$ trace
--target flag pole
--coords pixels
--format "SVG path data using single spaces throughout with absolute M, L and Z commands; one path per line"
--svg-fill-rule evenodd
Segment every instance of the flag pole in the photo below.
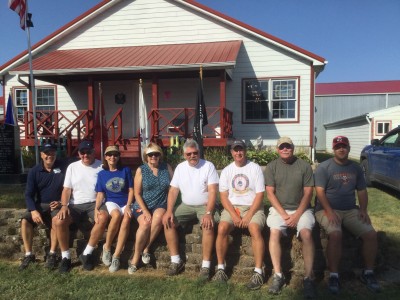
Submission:
M 34 140 L 35 154 L 36 164 L 40 163 L 39 162 L 39 156 L 37 127 L 36 110 L 36 94 L 33 74 L 32 59 L 31 47 L 30 32 L 30 28 L 32 24 L 33 23 L 27 24 L 27 18 L 26 18 L 28 10 L 28 0 L 26 0 L 26 7 L 24 19 L 26 31 L 27 32 L 28 52 L 29 61 L 30 77 L 30 88 L 32 96 L 32 101 L 33 109 L 32 107 L 33 116 L 34 136 Z

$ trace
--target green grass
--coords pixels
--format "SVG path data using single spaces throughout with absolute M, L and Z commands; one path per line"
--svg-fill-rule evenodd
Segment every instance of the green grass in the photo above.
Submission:
M 187 300 L 194 299 L 227 299 L 231 300 L 248 299 L 303 299 L 302 291 L 298 289 L 284 288 L 280 296 L 269 296 L 267 284 L 257 291 L 248 291 L 245 285 L 247 278 L 240 280 L 231 280 L 227 285 L 214 283 L 202 283 L 184 273 L 184 274 L 172 278 L 164 276 L 155 271 L 146 271 L 142 274 L 128 275 L 123 274 L 111 275 L 106 271 L 105 267 L 99 268 L 92 272 L 84 272 L 75 267 L 70 274 L 61 275 L 56 271 L 52 272 L 45 270 L 43 266 L 36 267 L 32 266 L 22 272 L 18 272 L 16 263 L 0 261 L 0 292 L 2 299 L 101 299 L 183 299 Z M 373 294 L 358 282 L 354 282 L 345 285 L 346 289 L 341 292 L 340 299 L 397 299 L 399 286 L 391 285 L 386 285 L 382 293 L 378 295 Z M 333 299 L 338 299 L 327 292 L 324 284 L 320 284 L 318 288 L 318 298 Z

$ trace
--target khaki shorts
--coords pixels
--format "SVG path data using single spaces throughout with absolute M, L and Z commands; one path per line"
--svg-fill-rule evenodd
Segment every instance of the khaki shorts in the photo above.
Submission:
M 269 214 L 267 218 L 267 226 L 271 228 L 280 230 L 284 236 L 285 235 L 286 235 L 287 226 L 284 220 L 274 207 L 269 208 Z M 297 224 L 297 235 L 299 235 L 299 232 L 303 229 L 307 229 L 312 230 L 315 224 L 315 220 L 314 215 L 312 209 L 308 209 L 304 211 L 304 212 L 301 216 Z M 289 215 L 294 213 L 297 211 L 293 210 L 286 210 L 286 211 Z
M 266 218 L 263 209 L 259 209 L 253 216 L 250 221 L 250 223 L 255 223 L 259 225 L 261 229 L 265 226 L 266 222 Z M 221 222 L 224 221 L 229 223 L 233 226 L 233 222 L 230 214 L 225 208 L 222 212 L 221 217 Z M 237 213 L 240 213 L 240 216 L 243 217 L 245 216 L 250 208 L 250 206 L 234 206 L 234 207 L 237 211 Z
M 206 213 L 206 205 L 187 205 L 183 203 L 182 203 L 176 207 L 174 213 L 175 224 L 181 224 L 185 223 L 190 222 L 197 219 L 198 222 L 200 222 L 202 218 Z M 214 210 L 213 216 L 214 222 L 218 222 L 219 220 L 219 213 L 215 211 Z
M 350 210 L 335 210 L 336 215 L 338 216 L 341 221 L 342 225 L 354 235 L 358 237 L 367 232 L 375 230 L 371 224 L 364 223 L 360 220 L 358 215 L 360 210 L 356 209 L 352 209 Z M 330 224 L 324 210 L 316 212 L 315 217 L 318 222 L 325 231 L 329 234 L 335 231 L 342 231 L 341 226 Z

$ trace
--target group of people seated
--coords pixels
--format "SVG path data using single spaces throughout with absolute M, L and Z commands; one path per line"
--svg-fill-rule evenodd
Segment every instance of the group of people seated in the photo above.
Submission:
M 57 245 L 61 251 L 60 273 L 65 273 L 71 269 L 71 257 L 69 247 L 69 228 L 72 223 L 78 223 L 90 218 L 93 225 L 86 247 L 79 256 L 83 269 L 91 271 L 95 266 L 93 252 L 107 227 L 106 237 L 102 250 L 101 261 L 113 272 L 120 270 L 120 257 L 129 234 L 132 218 L 136 219 L 138 224 L 132 258 L 128 261 L 128 273 L 132 274 L 155 258 L 151 251 L 151 246 L 163 228 L 171 259 L 166 275 L 177 275 L 184 270 L 185 260 L 181 257 L 177 227 L 188 222 L 198 221 L 202 230 L 202 260 L 199 276 L 202 280 L 228 282 L 226 258 L 229 253 L 229 235 L 236 228 L 248 230 L 251 238 L 254 261 L 254 271 L 247 285 L 250 290 L 258 289 L 266 282 L 264 260 L 265 252 L 264 229 L 266 224 L 270 232 L 268 244 L 274 273 L 267 291 L 277 295 L 287 282 L 281 264 L 281 248 L 280 239 L 287 234 L 287 229 L 294 229 L 302 243 L 302 251 L 304 262 L 304 297 L 313 299 L 316 295 L 313 268 L 315 250 L 312 232 L 316 220 L 329 236 L 326 252 L 329 271 L 328 288 L 334 294 L 339 293 L 339 264 L 341 256 L 342 225 L 348 230 L 363 241 L 362 251 L 365 267 L 359 279 L 371 290 L 375 292 L 381 290 L 374 274 L 374 265 L 377 252 L 377 236 L 367 212 L 368 198 L 364 176 L 360 166 L 348 159 L 351 144 L 345 136 L 334 137 L 332 146 L 334 157 L 320 164 L 314 173 L 310 164 L 294 155 L 295 146 L 289 137 L 279 137 L 275 148 L 280 157 L 268 164 L 264 172 L 259 165 L 246 158 L 247 146 L 242 140 L 235 140 L 229 147 L 234 161 L 224 168 L 219 176 L 213 163 L 200 158 L 198 143 L 190 138 L 183 145 L 184 161 L 173 170 L 163 159 L 163 151 L 157 144 L 151 143 L 144 148 L 143 155 L 144 164 L 139 167 L 133 177 L 131 170 L 121 165 L 121 154 L 117 145 L 106 147 L 102 162 L 96 159 L 92 141 L 84 141 L 80 143 L 78 150 L 80 160 L 65 166 L 56 159 L 56 146 L 47 143 L 41 147 L 41 163 L 29 171 L 26 192 L 27 212 L 22 216 L 21 231 L 26 253 L 19 269 L 23 270 L 36 259 L 32 251 L 33 227 L 37 224 L 46 224 L 50 230 L 51 242 L 45 265 L 52 270 L 57 267 Z M 267 214 L 264 208 L 264 195 L 265 191 L 271 206 Z M 211 267 L 214 248 L 217 260 L 215 270 Z M 216 207 L 217 193 L 223 208 L 221 212 Z M 315 188 L 316 196 L 315 208 L 310 206 Z M 180 193 L 181 202 L 176 202 Z

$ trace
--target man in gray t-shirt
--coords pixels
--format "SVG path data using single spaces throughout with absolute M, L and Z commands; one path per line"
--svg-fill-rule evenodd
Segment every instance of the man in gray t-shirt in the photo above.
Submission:
M 360 279 L 372 291 L 379 291 L 380 287 L 374 275 L 373 269 L 377 252 L 377 235 L 372 225 L 367 211 L 368 197 L 365 180 L 360 166 L 349 160 L 350 144 L 348 138 L 343 136 L 338 136 L 333 139 L 333 147 L 334 157 L 320 164 L 315 173 L 315 182 L 317 198 L 317 206 L 316 219 L 329 236 L 327 248 L 326 252 L 330 274 L 328 286 L 329 290 L 334 294 L 339 293 L 339 286 L 338 267 L 341 256 L 342 244 L 342 224 L 353 234 L 363 240 L 363 248 L 362 252 L 365 264 L 365 269 L 362 273 Z M 355 193 L 357 193 L 359 208 L 356 204 L 356 200 Z
M 265 183 L 268 198 L 272 206 L 269 211 L 267 220 L 267 224 L 270 228 L 270 233 L 269 248 L 274 271 L 273 281 L 269 288 L 269 292 L 273 294 L 279 293 L 285 282 L 285 278 L 282 272 L 281 263 L 281 249 L 280 240 L 282 235 L 286 235 L 286 228 L 295 228 L 302 241 L 302 250 L 304 259 L 305 277 L 303 282 L 304 286 L 304 294 L 306 298 L 315 298 L 315 293 L 313 268 L 314 254 L 314 244 L 312 236 L 312 229 L 315 223 L 314 215 L 310 207 L 310 203 L 312 196 L 314 183 L 312 170 L 310 164 L 294 156 L 294 146 L 292 140 L 288 137 L 281 137 L 277 143 L 277 150 L 279 158 L 269 163 L 265 173 Z

